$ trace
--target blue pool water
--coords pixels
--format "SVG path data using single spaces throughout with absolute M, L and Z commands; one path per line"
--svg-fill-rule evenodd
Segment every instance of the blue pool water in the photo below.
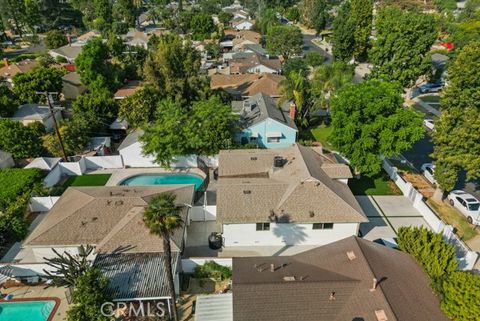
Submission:
M 203 182 L 203 180 L 200 176 L 193 174 L 157 174 L 155 175 L 139 175 L 131 177 L 123 181 L 120 185 L 133 186 L 163 185 L 174 184 L 195 184 L 195 192 L 199 189 Z
M 55 305 L 55 301 L 29 301 L 25 302 L 0 302 L 0 321 L 47 321 Z

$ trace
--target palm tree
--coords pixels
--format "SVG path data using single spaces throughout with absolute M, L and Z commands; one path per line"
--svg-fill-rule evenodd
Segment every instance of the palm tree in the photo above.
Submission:
M 317 109 L 324 108 L 328 109 L 330 97 L 338 90 L 347 84 L 352 82 L 354 74 L 354 69 L 352 65 L 349 65 L 343 62 L 335 62 L 334 64 L 322 65 L 316 68 L 313 73 L 311 90 L 316 110 Z
M 309 99 L 309 87 L 308 80 L 303 76 L 301 72 L 292 71 L 280 84 L 281 97 L 279 101 L 279 106 L 288 101 L 293 101 L 296 106 L 296 118 L 301 126 L 305 126 L 308 125 L 308 117 L 310 100 Z
M 161 237 L 163 241 L 163 248 L 165 255 L 165 268 L 169 285 L 170 296 L 171 296 L 173 303 L 173 320 L 178 321 L 178 316 L 176 306 L 176 296 L 174 284 L 174 278 L 172 270 L 172 265 L 171 244 L 170 239 L 174 232 L 181 227 L 184 223 L 180 214 L 180 207 L 175 204 L 176 196 L 172 193 L 163 193 L 153 198 L 150 202 L 144 213 L 144 223 L 149 228 L 151 233 L 155 234 Z

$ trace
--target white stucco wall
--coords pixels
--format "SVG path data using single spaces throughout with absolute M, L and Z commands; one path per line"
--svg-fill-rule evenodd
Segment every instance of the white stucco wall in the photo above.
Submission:
M 333 229 L 315 230 L 312 229 L 312 224 L 291 224 L 281 223 L 283 224 L 270 223 L 270 231 L 256 231 L 256 224 L 223 224 L 223 236 L 225 240 L 225 246 L 272 246 L 295 245 L 322 245 L 330 243 L 353 235 L 357 235 L 359 223 L 335 223 Z
M 141 143 L 137 142 L 119 151 L 119 152 L 123 159 L 124 166 L 135 167 L 159 167 L 159 165 L 154 162 L 154 157 L 150 156 L 143 156 L 142 153 Z

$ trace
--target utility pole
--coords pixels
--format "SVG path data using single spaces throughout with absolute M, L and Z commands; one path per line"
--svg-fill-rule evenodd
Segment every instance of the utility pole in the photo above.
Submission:
M 55 115 L 55 108 L 53 107 L 50 99 L 52 94 L 58 95 L 58 93 L 56 92 L 50 92 L 47 91 L 43 92 L 36 92 L 37 95 L 45 95 L 48 104 L 48 108 L 49 110 L 54 123 L 54 128 L 61 148 L 63 156 L 64 161 L 68 163 L 68 157 L 66 153 L 59 129 L 57 121 Z

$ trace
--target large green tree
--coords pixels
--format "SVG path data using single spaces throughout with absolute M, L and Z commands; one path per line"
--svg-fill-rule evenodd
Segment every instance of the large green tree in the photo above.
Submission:
M 350 19 L 351 5 L 349 1 L 345 1 L 341 6 L 339 10 L 338 14 L 333 23 L 332 49 L 333 57 L 337 60 L 344 61 L 346 62 L 351 60 L 353 56 L 354 51 L 355 39 L 354 35 L 355 33 L 355 27 L 354 23 L 352 19 Z
M 83 94 L 77 97 L 73 104 L 72 109 L 74 113 L 74 121 L 84 130 L 88 128 L 94 130 L 104 128 L 115 115 L 117 111 L 117 107 L 113 99 L 113 95 L 106 89 L 101 89 L 101 88 Z
M 449 318 L 458 321 L 473 321 L 480 316 L 480 276 L 474 274 L 469 271 L 455 271 L 450 275 L 448 279 L 443 282 L 443 299 L 441 304 L 441 308 Z
M 150 86 L 143 87 L 134 94 L 124 99 L 120 102 L 119 115 L 128 122 L 130 127 L 135 128 L 140 127 L 154 120 L 154 117 L 158 101 L 161 96 L 160 92 L 156 89 Z
M 155 156 L 156 162 L 166 167 L 170 166 L 170 162 L 177 156 L 192 154 L 203 155 L 212 155 L 217 153 L 221 149 L 231 147 L 234 129 L 234 118 L 230 106 L 222 103 L 218 97 L 212 96 L 209 100 L 194 102 L 191 107 L 187 107 L 175 102 L 170 99 L 161 101 L 157 107 L 156 120 L 153 124 L 146 127 L 145 132 L 141 139 L 143 143 L 143 153 Z
M 302 0 L 300 7 L 300 21 L 306 26 L 310 28 L 315 29 L 318 33 L 324 29 L 326 25 L 328 20 L 327 3 L 325 0 Z
M 373 176 L 379 173 L 382 167 L 382 156 L 390 157 L 410 148 L 414 142 L 423 137 L 424 132 L 421 116 L 411 109 L 404 108 L 400 88 L 395 84 L 374 80 L 370 80 L 355 85 L 351 84 L 344 87 L 330 101 L 333 132 L 329 137 L 334 146 L 349 159 L 352 167 L 357 171 L 369 176 Z
M 467 179 L 475 179 L 480 177 L 480 99 L 480 43 L 476 42 L 463 47 L 457 54 L 456 58 L 450 65 L 448 71 L 448 85 L 444 90 L 441 102 L 441 116 L 435 127 L 433 138 L 435 145 L 433 155 L 436 159 L 436 166 L 435 177 L 441 188 L 447 191 L 453 189 L 457 180 L 458 171 L 462 169 L 466 171 Z
M 71 121 L 64 122 L 59 125 L 59 131 L 61 135 L 65 151 L 67 155 L 74 155 L 80 153 L 84 151 L 89 142 L 89 128 L 85 128 L 78 123 L 75 119 Z M 44 147 L 51 155 L 59 157 L 63 157 L 63 153 L 56 133 L 53 132 L 45 134 L 42 138 Z
M 280 25 L 278 26 L 273 26 L 269 28 L 266 37 L 266 48 L 271 54 L 278 55 L 282 55 L 287 58 L 297 55 L 301 54 L 303 47 L 303 38 L 301 32 L 299 28 L 295 26 L 285 25 Z
M 291 100 L 295 105 L 296 110 L 295 119 L 298 124 L 302 126 L 307 126 L 308 124 L 311 104 L 309 87 L 309 83 L 307 79 L 299 72 L 293 71 L 288 74 L 285 80 L 281 81 L 280 87 L 281 97 L 278 104 L 282 104 Z
M 178 321 L 178 314 L 176 304 L 176 295 L 174 283 L 174 277 L 172 267 L 171 238 L 175 232 L 183 226 L 184 222 L 180 213 L 181 207 L 176 204 L 176 195 L 172 193 L 163 193 L 153 198 L 150 202 L 144 213 L 144 220 L 145 224 L 149 229 L 152 234 L 155 234 L 162 238 L 163 244 L 163 251 L 165 254 L 164 267 L 166 271 L 169 290 L 173 308 L 172 307 L 173 320 Z
M 38 95 L 37 92 L 55 92 L 60 93 L 63 87 L 62 76 L 66 74 L 66 70 L 62 69 L 39 66 L 28 72 L 16 74 L 13 78 L 13 83 L 14 85 L 13 90 L 20 102 L 24 103 L 45 102 L 45 95 Z
M 0 117 L 11 117 L 18 108 L 19 106 L 16 95 L 13 92 L 6 84 L 0 82 Z
M 68 40 L 64 33 L 60 30 L 52 30 L 48 32 L 47 33 L 44 40 L 45 46 L 49 49 L 53 49 L 61 47 L 67 44 L 68 44 Z
M 191 21 L 189 23 L 189 28 L 192 34 L 194 40 L 203 40 L 209 38 L 216 29 L 215 25 L 212 18 L 210 14 L 204 12 L 200 12 L 195 14 L 191 17 Z
M 184 42 L 178 35 L 172 34 L 161 36 L 155 50 L 147 59 L 145 63 L 144 70 L 145 79 L 162 93 L 164 97 L 169 97 L 180 102 L 189 102 L 202 96 L 201 92 L 205 86 L 205 81 L 199 77 L 200 61 L 200 55 L 192 46 L 190 42 Z
M 0 119 L 0 149 L 10 153 L 16 158 L 26 158 L 37 157 L 41 155 L 43 151 L 41 136 L 45 132 L 34 123 L 25 126 L 20 122 L 7 119 Z M 43 125 L 39 125 L 43 128 Z
M 433 15 L 414 11 L 404 11 L 396 7 L 385 7 L 379 11 L 375 26 L 377 31 L 376 38 L 369 54 L 371 61 L 374 65 L 372 76 L 390 81 L 398 81 L 405 87 L 412 86 L 416 81 L 419 76 L 427 74 L 431 68 L 430 60 L 428 58 L 427 54 L 436 38 L 437 38 L 437 29 L 435 19 Z
M 355 27 L 354 36 L 354 40 L 355 44 L 353 50 L 353 54 L 355 58 L 361 60 L 366 58 L 368 46 L 369 38 L 372 32 L 373 12 L 373 0 L 351 0 L 351 7 L 350 18 L 352 22 Z

